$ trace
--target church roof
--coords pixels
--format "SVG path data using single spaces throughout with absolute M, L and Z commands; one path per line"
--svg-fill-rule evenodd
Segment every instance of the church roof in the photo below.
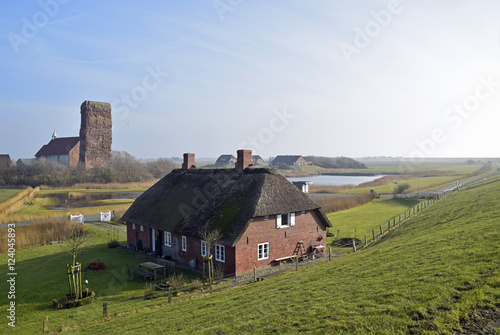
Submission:
M 43 146 L 35 155 L 37 158 L 42 156 L 57 155 L 68 155 L 73 148 L 77 145 L 80 140 L 80 137 L 66 137 L 62 138 L 56 138 L 52 139 L 49 143 Z

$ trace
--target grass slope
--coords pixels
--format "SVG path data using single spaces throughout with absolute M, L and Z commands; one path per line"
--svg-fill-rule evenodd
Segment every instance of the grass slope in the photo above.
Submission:
M 333 227 L 328 230 L 336 235 L 340 232 L 340 238 L 354 238 L 363 239 L 365 232 L 370 239 L 373 230 L 378 231 L 380 224 L 386 231 L 387 225 L 387 221 L 402 213 L 404 218 L 404 212 L 422 202 L 424 200 L 416 199 L 404 199 L 382 198 L 377 198 L 371 202 L 358 207 L 343 211 L 326 214 Z
M 121 313 L 116 309 L 112 309 L 114 316 L 109 320 L 88 324 L 72 331 L 76 332 L 133 334 L 146 331 L 152 333 L 179 331 L 185 333 L 266 333 L 279 332 L 290 333 L 405 334 L 409 333 L 450 334 L 460 330 L 463 323 L 472 320 L 474 315 L 492 313 L 500 304 L 500 182 L 477 188 L 466 189 L 447 197 L 410 220 L 400 228 L 391 232 L 374 246 L 335 260 L 274 277 L 261 282 L 232 289 L 211 295 L 167 305 L 165 300 L 156 302 L 162 307 L 138 310 L 132 313 Z

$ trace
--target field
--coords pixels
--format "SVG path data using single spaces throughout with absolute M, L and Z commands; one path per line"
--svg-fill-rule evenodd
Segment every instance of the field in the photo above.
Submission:
M 93 202 L 91 207 L 87 207 L 59 210 L 51 210 L 46 208 L 55 204 L 53 198 L 45 197 L 47 195 L 61 193 L 68 193 L 77 196 L 87 193 L 99 193 L 122 192 L 142 192 L 146 190 L 139 188 L 123 189 L 77 189 L 40 190 L 30 202 L 18 210 L 6 216 L 0 218 L 0 223 L 9 222 L 18 222 L 36 220 L 43 220 L 64 217 L 66 217 L 70 214 L 81 214 L 86 215 L 97 214 L 114 210 L 118 213 L 123 213 L 130 206 L 133 201 L 132 199 L 117 199 L 97 200 Z
M 367 204 L 349 210 L 326 214 L 333 227 L 329 228 L 329 232 L 335 235 L 335 239 L 349 238 L 351 239 L 355 238 L 364 241 L 364 234 L 367 234 L 368 239 L 372 238 L 372 230 L 375 230 L 379 235 L 379 227 L 382 226 L 386 231 L 388 220 L 391 220 L 391 228 L 392 226 L 392 218 L 397 217 L 397 222 L 399 222 L 398 214 L 403 214 L 405 212 L 421 203 L 426 201 L 418 199 L 406 199 L 378 198 Z M 326 239 L 329 245 L 334 239 L 332 236 Z M 334 252 L 342 252 L 341 248 L 338 250 L 334 250 Z M 350 250 L 353 245 L 349 245 Z
M 20 250 L 16 254 L 18 276 L 16 280 L 17 333 L 35 333 L 41 331 L 43 315 L 48 315 L 51 330 L 65 329 L 69 332 L 112 333 L 133 334 L 143 332 L 153 333 L 166 332 L 219 334 L 284 333 L 404 334 L 409 333 L 445 334 L 477 332 L 484 327 L 484 320 L 497 315 L 500 304 L 500 181 L 485 183 L 480 187 L 469 187 L 446 197 L 391 231 L 371 246 L 346 256 L 269 278 L 261 282 L 236 287 L 209 295 L 202 295 L 188 299 L 179 298 L 170 306 L 164 296 L 154 300 L 144 300 L 141 280 L 126 280 L 125 263 L 137 264 L 142 261 L 123 249 L 106 249 L 107 236 L 102 233 L 96 247 L 80 257 L 82 264 L 100 258 L 110 266 L 102 272 L 86 272 L 85 276 L 99 296 L 98 302 L 71 310 L 56 311 L 51 309 L 50 301 L 66 291 L 65 265 L 70 257 L 63 251 L 64 244 L 40 246 Z M 356 208 L 363 222 L 373 219 L 378 205 L 385 216 L 391 209 L 397 214 L 409 205 L 387 200 Z M 102 319 L 102 303 L 107 300 L 110 318 Z M 7 257 L 4 253 L 0 258 L 0 267 L 6 268 Z M 7 288 L 4 280 L 0 285 L 0 290 L 5 293 Z M 7 307 L 2 299 L 1 311 Z M 340 221 L 340 217 L 332 217 L 333 221 Z M 7 328 L 5 320 L 0 330 Z
M 0 203 L 14 196 L 20 192 L 22 190 L 18 189 L 0 189 Z

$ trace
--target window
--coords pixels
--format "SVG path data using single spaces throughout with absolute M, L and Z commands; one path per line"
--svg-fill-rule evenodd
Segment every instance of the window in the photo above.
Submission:
M 171 233 L 169 232 L 164 232 L 164 240 L 165 245 L 170 247 L 171 245 Z
M 135 231 L 136 228 L 134 223 L 132 223 L 132 229 L 134 229 Z
M 143 225 L 140 225 L 140 231 L 144 231 L 144 229 Z
M 265 215 L 267 216 L 264 216 L 264 220 L 269 220 L 269 215 Z
M 225 262 L 225 247 L 222 245 L 215 244 L 215 258 L 216 260 L 221 262 Z
M 203 241 L 202 239 L 201 244 L 201 256 L 205 257 L 206 255 L 207 257 L 207 246 L 206 241 Z
M 269 257 L 269 242 L 265 243 L 258 244 L 258 260 L 268 259 Z
M 276 215 L 276 227 L 279 228 L 290 227 L 295 225 L 295 213 L 290 213 L 286 214 L 280 214 Z
M 187 250 L 187 241 L 186 236 L 182 236 L 182 250 L 185 251 Z
M 302 211 L 301 214 L 302 215 L 306 215 L 306 211 Z

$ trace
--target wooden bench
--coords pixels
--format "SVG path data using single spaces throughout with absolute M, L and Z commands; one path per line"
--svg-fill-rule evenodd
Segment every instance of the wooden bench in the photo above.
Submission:
M 280 266 L 282 262 L 286 262 L 290 260 L 293 261 L 297 258 L 297 255 L 290 255 L 292 256 L 287 256 L 279 258 L 273 260 L 273 262 L 277 262 L 279 266 Z
M 146 280 L 148 277 L 151 281 L 154 275 L 152 272 L 142 269 L 140 267 L 129 265 L 127 264 L 128 273 L 129 277 L 133 274 L 135 278 L 135 276 L 140 276 L 144 278 Z

